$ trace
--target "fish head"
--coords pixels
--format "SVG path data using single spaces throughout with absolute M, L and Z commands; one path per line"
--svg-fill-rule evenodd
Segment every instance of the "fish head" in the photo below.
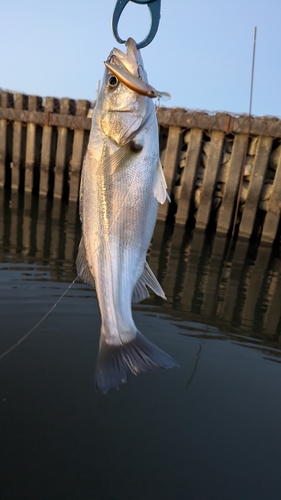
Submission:
M 148 116 L 153 110 L 153 104 L 147 95 L 142 95 L 126 85 L 106 66 L 103 81 L 96 106 L 96 112 L 99 125 L 104 135 L 106 136 L 119 146 L 126 144 L 137 132 Z M 147 82 L 147 77 L 140 52 L 136 47 L 136 43 L 131 37 L 126 41 L 127 50 L 126 54 L 116 48 L 112 50 L 106 62 L 111 66 L 133 78 L 145 83 Z

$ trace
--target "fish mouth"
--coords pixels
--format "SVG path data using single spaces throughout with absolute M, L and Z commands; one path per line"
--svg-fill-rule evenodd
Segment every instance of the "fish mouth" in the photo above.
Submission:
M 127 49 L 127 55 L 118 49 L 114 48 L 111 52 L 108 58 L 104 63 L 108 70 L 120 81 L 131 90 L 143 96 L 151 98 L 163 97 L 170 98 L 170 94 L 158 91 L 147 82 L 147 76 L 145 72 L 141 55 L 139 49 L 137 49 L 136 43 L 133 38 L 129 38 L 126 43 Z

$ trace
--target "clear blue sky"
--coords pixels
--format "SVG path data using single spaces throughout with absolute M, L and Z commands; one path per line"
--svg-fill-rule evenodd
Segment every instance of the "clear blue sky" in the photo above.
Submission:
M 170 92 L 173 98 L 163 105 L 215 111 L 228 111 L 236 113 L 248 113 L 254 28 L 257 25 L 256 61 L 252 112 L 256 115 L 268 115 L 281 116 L 281 0 L 162 0 L 160 27 L 154 41 L 141 51 L 150 82 L 155 88 Z M 0 88 L 44 96 L 67 97 L 94 100 L 97 79 L 102 79 L 104 68 L 103 63 L 113 46 L 123 47 L 116 42 L 111 31 L 111 19 L 116 0 L 11 0 L 1 2 L 0 57 Z M 146 35 L 149 25 L 148 7 L 129 2 L 120 21 L 119 33 L 124 38 L 131 36 L 139 41 Z

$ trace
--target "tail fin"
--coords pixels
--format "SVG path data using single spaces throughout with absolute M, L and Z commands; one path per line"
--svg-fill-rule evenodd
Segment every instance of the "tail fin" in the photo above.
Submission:
M 179 366 L 175 360 L 157 347 L 147 339 L 138 331 L 136 337 L 130 342 L 119 345 L 110 345 L 106 343 L 102 335 L 101 340 L 99 354 L 97 364 L 95 381 L 97 390 L 106 394 L 111 389 L 115 388 L 119 389 L 123 384 L 127 382 L 127 374 L 129 370 L 136 375 L 143 371 L 149 371 L 156 367 L 164 369 Z

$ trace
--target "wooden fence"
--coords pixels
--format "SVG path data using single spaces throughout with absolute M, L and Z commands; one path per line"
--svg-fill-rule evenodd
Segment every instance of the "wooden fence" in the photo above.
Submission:
M 172 219 L 179 224 L 192 224 L 203 230 L 212 224 L 219 233 L 227 234 L 231 227 L 238 197 L 238 236 L 248 238 L 252 235 L 259 235 L 264 242 L 274 242 L 279 226 L 281 203 L 281 120 L 272 117 L 250 118 L 246 116 L 233 116 L 226 113 L 209 114 L 204 112 L 189 111 L 179 108 L 159 108 L 157 112 L 159 127 L 160 152 L 172 205 L 166 203 L 159 207 L 158 218 L 162 220 Z M 0 96 L 0 186 L 73 201 L 78 200 L 81 167 L 87 145 L 91 123 L 92 104 L 87 100 L 45 98 L 1 91 Z

